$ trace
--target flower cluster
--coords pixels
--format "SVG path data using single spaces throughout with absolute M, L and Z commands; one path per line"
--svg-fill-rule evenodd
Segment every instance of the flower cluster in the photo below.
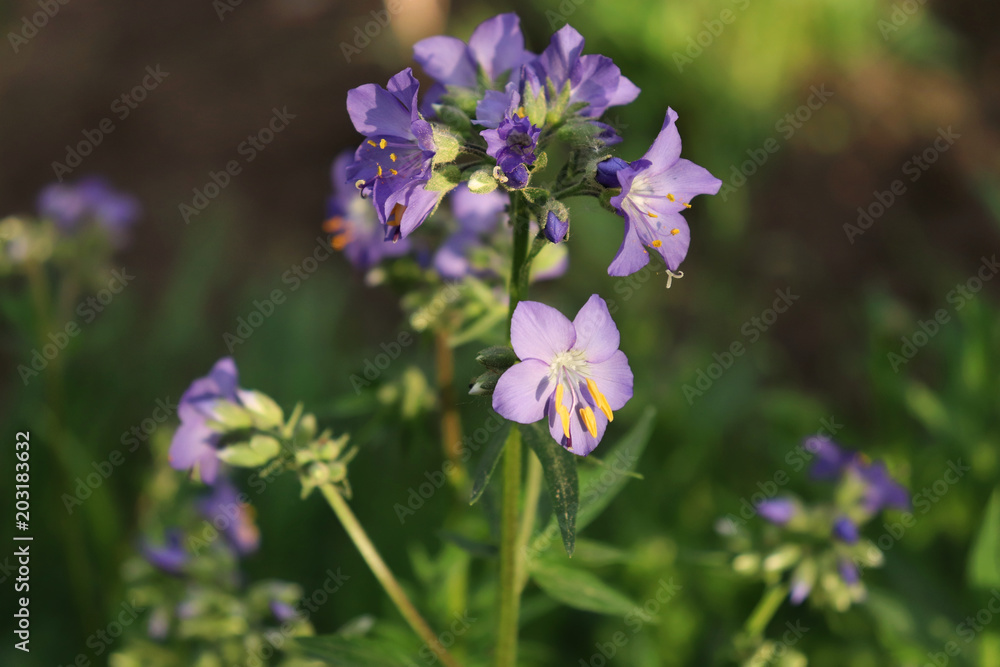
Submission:
M 425 39 L 414 45 L 414 58 L 434 83 L 423 96 L 411 69 L 404 69 L 382 86 L 368 83 L 348 92 L 347 109 L 355 128 L 365 138 L 350 158 L 341 156 L 334 163 L 333 191 L 324 230 L 357 268 L 369 273 L 382 260 L 410 255 L 421 269 L 445 281 L 474 279 L 500 286 L 559 276 L 566 268 L 572 218 L 564 198 L 593 195 L 624 221 L 623 240 L 606 271 L 613 276 L 629 275 L 645 267 L 653 251 L 670 272 L 676 271 L 687 254 L 691 235 L 683 214 L 697 194 L 716 194 L 722 183 L 706 170 L 682 158 L 676 113 L 669 108 L 659 134 L 646 154 L 631 163 L 610 153 L 608 148 L 622 141 L 615 128 L 601 119 L 609 108 L 631 104 L 641 91 L 607 56 L 584 53 L 584 38 L 568 24 L 556 32 L 540 54 L 528 50 L 516 14 L 502 14 L 480 23 L 467 42 L 443 35 Z M 524 424 L 547 418 L 552 437 L 570 451 L 585 456 L 595 449 L 614 413 L 632 397 L 632 374 L 618 346 L 619 334 L 603 301 L 595 294 L 572 322 L 543 303 L 521 302 L 512 315 L 511 341 L 520 363 L 504 369 L 491 368 L 472 385 L 476 393 L 490 393 L 495 386 L 494 407 L 504 417 Z M 447 201 L 451 222 L 414 234 Z M 550 149 L 558 144 L 568 160 L 561 168 L 549 164 Z M 510 241 L 510 229 L 523 240 Z
M 873 462 L 862 454 L 842 448 L 826 437 L 817 436 L 807 440 L 803 446 L 816 457 L 810 472 L 812 479 L 835 481 L 836 487 L 832 502 L 808 505 L 791 496 L 780 496 L 763 501 L 756 506 L 758 513 L 769 522 L 781 529 L 780 545 L 767 554 L 749 552 L 737 557 L 734 565 L 738 570 L 773 577 L 789 571 L 789 599 L 794 604 L 800 604 L 809 596 L 816 605 L 828 605 L 840 611 L 865 598 L 865 589 L 861 581 L 861 573 L 865 567 L 879 566 L 882 561 L 881 550 L 861 536 L 862 528 L 884 509 L 909 509 L 909 493 L 892 478 L 883 462 Z
M 624 276 L 644 268 L 653 249 L 672 272 L 686 257 L 691 235 L 682 214 L 697 194 L 716 194 L 722 183 L 704 169 L 680 157 L 681 141 L 676 127 L 677 113 L 669 109 L 659 135 L 645 156 L 630 163 L 605 151 L 621 140 L 614 128 L 598 120 L 609 108 L 632 103 L 640 91 L 607 56 L 584 53 L 584 38 L 568 24 L 552 36 L 550 45 L 539 54 L 527 51 L 517 15 L 503 13 L 477 26 L 468 43 L 446 35 L 429 38 L 415 44 L 413 57 L 436 82 L 420 102 L 418 82 L 409 67 L 392 77 L 385 87 L 369 83 L 348 92 L 347 108 L 354 126 L 365 137 L 349 165 L 339 158 L 334 169 L 335 202 L 326 225 L 334 247 L 344 250 L 354 264 L 367 268 L 383 258 L 405 254 L 406 250 L 380 250 L 376 240 L 403 243 L 436 210 L 446 193 L 463 182 L 482 197 L 498 188 L 523 192 L 531 199 L 539 233 L 555 244 L 565 239 L 569 216 L 552 214 L 545 204 L 567 192 L 606 197 L 612 210 L 624 218 L 624 239 L 608 270 L 609 275 Z M 581 170 L 566 170 L 553 182 L 537 175 L 547 164 L 546 148 L 556 140 L 566 143 L 578 162 L 587 162 Z M 351 205 L 344 192 L 348 184 L 373 204 L 373 215 Z M 371 220 L 381 225 L 381 234 L 373 234 Z

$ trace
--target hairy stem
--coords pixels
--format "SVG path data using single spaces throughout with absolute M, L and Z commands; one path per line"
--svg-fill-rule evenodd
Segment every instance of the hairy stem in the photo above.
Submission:
M 460 663 L 448 652 L 425 620 L 420 614 L 380 555 L 346 501 L 334 485 L 327 482 L 320 487 L 322 493 L 373 573 L 409 625 L 442 663 L 448 667 L 460 667 Z

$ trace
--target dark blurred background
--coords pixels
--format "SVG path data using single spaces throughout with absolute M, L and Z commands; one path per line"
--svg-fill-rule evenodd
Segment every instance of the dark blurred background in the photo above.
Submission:
M 949 294 L 1000 249 L 1000 4 L 970 0 L 942 2 L 727 0 L 696 2 L 445 2 L 402 0 L 387 26 L 365 42 L 356 38 L 384 5 L 318 0 L 144 3 L 73 0 L 28 39 L 17 40 L 36 2 L 5 3 L 0 9 L 6 44 L 0 50 L 0 212 L 31 214 L 38 189 L 56 178 L 53 165 L 108 117 L 115 127 L 67 178 L 99 173 L 141 199 L 146 213 L 117 261 L 137 278 L 83 333 L 67 369 L 66 427 L 96 461 L 120 445 L 120 437 L 227 352 L 223 337 L 308 254 L 320 233 L 332 157 L 359 142 L 344 109 L 346 90 L 409 67 L 412 42 L 443 31 L 466 39 L 478 22 L 500 11 L 518 11 L 530 46 L 537 53 L 566 21 L 586 35 L 586 52 L 608 54 L 643 91 L 635 105 L 610 111 L 625 140 L 615 154 L 638 159 L 658 131 L 667 105 L 678 111 L 685 155 L 724 180 L 723 196 L 698 200 L 689 215 L 693 240 L 682 278 L 667 291 L 662 274 L 614 280 L 605 274 L 622 225 L 590 200 L 574 201 L 570 275 L 533 295 L 570 313 L 593 291 L 613 301 L 625 348 L 637 370 L 637 395 L 621 416 L 626 424 L 648 403 L 659 408 L 657 431 L 639 466 L 643 474 L 587 532 L 636 554 L 605 574 L 642 601 L 670 574 L 685 585 L 677 602 L 615 660 L 628 665 L 705 665 L 746 616 L 760 591 L 706 566 L 699 554 L 720 549 L 712 525 L 785 465 L 785 454 L 832 416 L 842 426 L 837 439 L 884 459 L 912 490 L 935 481 L 956 457 L 971 463 L 975 471 L 933 507 L 866 580 L 874 592 L 868 608 L 806 618 L 818 628 L 800 647 L 816 665 L 918 665 L 985 596 L 967 581 L 966 560 L 997 477 L 1000 281 L 989 280 L 959 308 Z M 79 512 L 68 517 L 59 498 L 68 485 L 41 447 L 34 456 L 36 650 L 27 663 L 5 643 L 0 652 L 4 664 L 65 664 L 84 649 L 88 634 L 105 625 L 122 599 L 119 568 L 136 544 L 140 495 L 153 459 L 143 446 Z M 360 421 L 349 377 L 408 325 L 390 290 L 367 287 L 341 257 L 327 261 L 235 353 L 243 386 L 262 389 L 290 408 L 299 399 L 341 431 Z M 409 551 L 440 549 L 438 531 L 451 499 L 441 494 L 401 528 L 391 506 L 440 461 L 434 411 L 395 417 L 372 432 L 352 470 L 356 509 L 393 566 L 409 576 Z M 247 562 L 248 577 L 293 579 L 312 591 L 332 562 L 355 574 L 351 590 L 313 619 L 326 632 L 360 613 L 389 610 L 338 526 L 319 501 L 299 502 L 292 480 L 284 479 L 257 504 L 263 548 Z M 622 621 L 564 609 L 524 628 L 525 641 L 552 664 L 577 664 Z M 0 342 L 2 438 L 34 425 L 47 408 L 43 381 L 24 388 L 15 370 L 36 345 L 4 322 Z M 242 172 L 187 224 L 181 210 L 230 159 L 242 162 Z M 684 391 L 736 340 L 748 350 L 701 397 Z M 889 360 L 939 308 L 951 319 L 905 364 Z M 250 163 L 239 146 L 268 123 L 277 108 L 294 117 Z M 960 659 L 972 664 L 999 664 L 1000 628 L 989 628 Z M 800 297 L 753 341 L 746 326 L 773 304 L 778 289 Z M 119 99 L 148 77 L 147 67 L 167 73 L 124 118 Z M 905 190 L 859 234 L 858 219 L 898 179 Z M 403 357 L 432 377 L 430 340 L 422 340 Z M 459 385 L 474 372 L 472 343 L 457 350 Z M 486 419 L 485 404 L 462 399 L 467 429 Z M 791 491 L 812 494 L 805 475 L 792 475 Z M 71 569 L 83 568 L 85 584 L 69 593 Z M 88 625 L 72 599 L 90 598 Z

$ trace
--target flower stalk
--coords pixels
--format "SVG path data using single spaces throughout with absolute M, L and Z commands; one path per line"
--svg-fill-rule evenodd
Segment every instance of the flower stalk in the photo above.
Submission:
M 406 621 L 434 654 L 447 667 L 461 667 L 457 661 L 444 647 L 427 622 L 420 614 L 380 555 L 346 501 L 333 483 L 328 482 L 320 486 L 320 490 L 373 573 Z

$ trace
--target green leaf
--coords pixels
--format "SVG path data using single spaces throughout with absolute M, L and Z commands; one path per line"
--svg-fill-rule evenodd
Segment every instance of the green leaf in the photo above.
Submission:
M 1000 488 L 996 488 L 993 493 L 986 509 L 982 525 L 972 547 L 969 558 L 968 571 L 968 581 L 971 586 L 987 589 L 1000 586 Z
M 478 463 L 470 496 L 470 505 L 476 503 L 482 495 L 488 484 L 504 449 L 511 424 L 505 421 L 502 426 L 494 435 L 484 452 Z
M 607 585 L 591 573 L 569 566 L 565 561 L 559 562 L 548 559 L 536 559 L 530 561 L 531 573 L 535 582 L 548 596 L 572 608 L 599 613 L 618 616 L 626 616 L 638 606 L 624 594 Z
M 252 437 L 249 443 L 239 443 L 219 450 L 218 457 L 225 462 L 233 466 L 250 468 L 262 466 L 277 456 L 280 451 L 280 443 L 274 438 L 264 434 L 257 434 Z
M 294 645 L 306 655 L 323 661 L 327 664 L 336 667 L 404 667 L 407 663 L 397 652 L 388 650 L 384 642 L 366 637 L 358 636 L 329 635 L 323 636 L 294 638 Z
M 468 187 L 473 193 L 480 194 L 487 194 L 497 189 L 497 181 L 494 177 L 492 168 L 484 167 L 473 171 L 468 177 Z
M 576 456 L 564 448 L 552 438 L 543 422 L 522 426 L 523 440 L 532 447 L 541 462 L 545 480 L 567 555 L 572 557 L 575 546 L 577 512 L 579 508 L 579 489 Z
M 599 516 L 621 490 L 630 478 L 629 473 L 634 470 L 651 436 L 656 410 L 649 406 L 643 413 L 639 420 L 623 438 L 601 458 L 606 465 L 588 471 L 580 476 L 580 507 L 577 522 L 577 529 L 581 530 Z

